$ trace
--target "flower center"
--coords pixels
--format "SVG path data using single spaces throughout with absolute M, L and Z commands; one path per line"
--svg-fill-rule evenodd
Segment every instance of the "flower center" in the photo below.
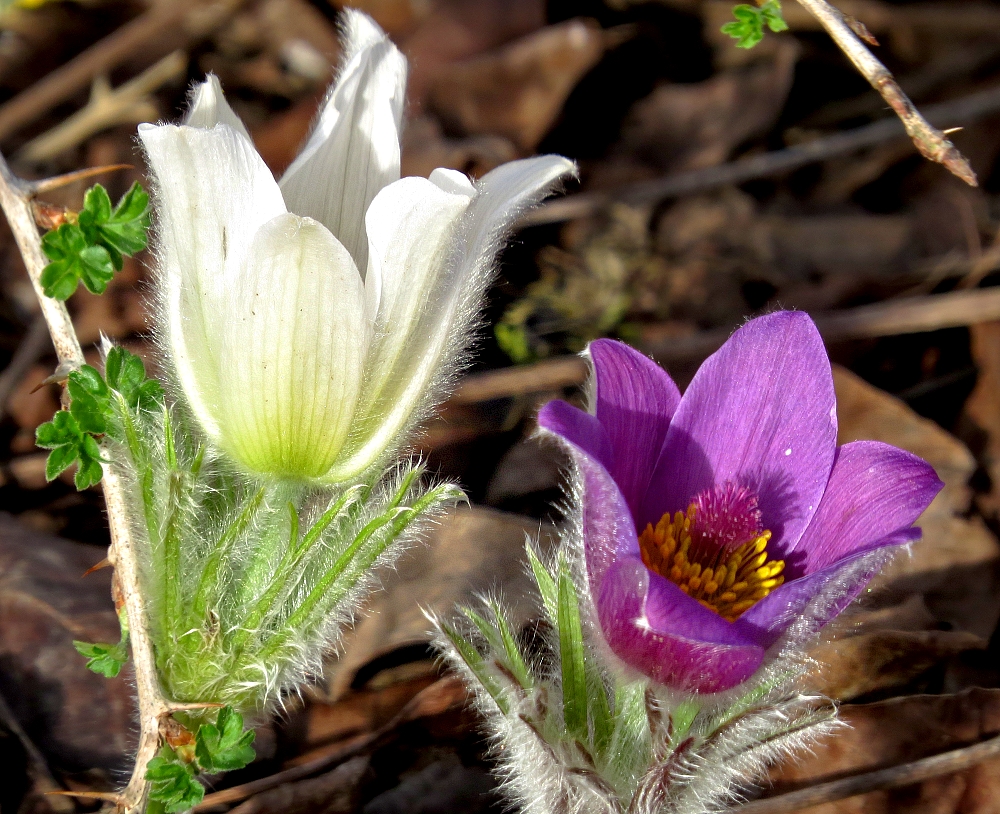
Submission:
M 766 547 L 772 535 L 770 531 L 762 529 L 757 497 L 749 489 L 727 482 L 698 495 L 685 512 L 665 513 L 655 527 L 650 523 L 639 537 L 640 553 L 646 567 L 676 584 L 687 594 L 731 622 L 783 582 L 784 560 L 770 559 Z

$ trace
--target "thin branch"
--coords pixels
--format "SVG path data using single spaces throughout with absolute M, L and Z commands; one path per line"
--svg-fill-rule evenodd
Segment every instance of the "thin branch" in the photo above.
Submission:
M 87 105 L 54 127 L 25 144 L 14 157 L 16 161 L 44 161 L 72 148 L 96 133 L 119 124 L 134 124 L 156 120 L 159 114 L 158 108 L 149 95 L 165 84 L 183 76 L 186 70 L 188 61 L 186 52 L 178 50 L 171 53 L 135 77 L 116 88 L 111 89 L 104 74 L 94 80 L 90 99 Z
M 1000 736 L 976 744 L 900 765 L 839 779 L 748 803 L 736 810 L 736 814 L 788 814 L 810 807 L 876 791 L 907 786 L 935 777 L 963 770 L 1000 755 Z
M 902 124 L 895 118 L 886 118 L 867 125 L 816 139 L 812 141 L 715 166 L 676 173 L 614 189 L 575 194 L 542 205 L 518 222 L 520 227 L 557 222 L 594 215 L 617 201 L 634 205 L 687 195 L 795 170 L 801 167 L 875 146 L 906 134 Z M 925 110 L 926 119 L 941 126 L 969 124 L 1000 109 L 1000 87 L 993 87 L 958 99 L 929 106 Z
M 870 52 L 856 32 L 857 23 L 824 0 L 798 0 L 799 4 L 814 16 L 857 69 L 880 94 L 896 113 L 919 152 L 928 159 L 940 163 L 971 186 L 977 186 L 976 176 L 968 162 L 943 133 L 932 126 L 919 112 L 886 67 Z
M 154 654 L 139 588 L 139 568 L 130 529 L 123 486 L 112 466 L 106 466 L 102 483 L 108 515 L 111 540 L 109 558 L 115 567 L 115 578 L 126 611 L 139 705 L 140 725 L 139 745 L 132 776 L 126 788 L 117 799 L 118 810 L 124 814 L 141 811 L 146 801 L 148 783 L 145 779 L 146 766 L 159 748 L 161 723 L 170 711 L 168 701 L 163 697 L 156 671 Z M 46 261 L 41 249 L 40 235 L 34 220 L 31 205 L 32 188 L 12 174 L 4 158 L 0 154 L 0 205 L 7 218 L 39 301 L 62 369 L 78 369 L 85 361 L 66 304 L 43 295 L 40 279 Z

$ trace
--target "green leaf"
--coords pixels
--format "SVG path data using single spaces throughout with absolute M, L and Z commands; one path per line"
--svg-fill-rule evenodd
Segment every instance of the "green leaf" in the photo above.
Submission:
M 76 462 L 80 463 L 75 480 L 78 489 L 82 490 L 100 481 L 103 476 L 99 446 L 93 436 L 82 431 L 77 420 L 69 411 L 58 411 L 51 421 L 39 426 L 36 432 L 36 444 L 41 448 L 51 450 L 46 466 L 46 479 L 50 482 Z
M 646 703 L 646 684 L 643 680 L 617 687 L 615 698 L 614 730 L 608 754 L 612 771 L 622 784 L 627 785 L 634 778 L 639 777 L 648 765 L 651 748 L 651 730 Z
M 493 699 L 503 714 L 508 714 L 510 710 L 502 689 L 498 681 L 473 643 L 463 636 L 453 627 L 442 620 L 438 622 L 441 630 L 450 641 L 466 665 Z
M 189 810 L 204 799 L 205 789 L 196 779 L 193 767 L 180 761 L 172 750 L 165 749 L 166 757 L 158 756 L 148 762 L 145 778 L 151 782 L 149 798 L 163 805 L 166 814 L 175 814 Z
M 146 248 L 149 223 L 149 197 L 140 184 L 135 183 L 112 210 L 110 199 L 101 184 L 95 185 L 85 196 L 84 209 L 80 214 L 80 222 L 87 232 L 92 230 L 93 237 L 92 242 L 105 248 L 111 255 L 116 271 L 122 268 L 122 255 L 133 255 Z
M 577 595 L 569 569 L 565 562 L 560 562 L 558 574 L 558 599 L 557 616 L 558 620 L 563 700 L 563 716 L 566 729 L 570 735 L 585 743 L 588 739 L 588 699 L 582 628 Z
M 543 602 L 544 607 L 551 621 L 557 625 L 557 606 L 558 602 L 556 584 L 552 576 L 539 558 L 533 547 L 528 543 L 526 549 L 532 571 Z
M 102 294 L 115 273 L 123 267 L 123 255 L 132 255 L 146 247 L 149 222 L 149 197 L 137 182 L 113 209 L 107 191 L 99 184 L 88 190 L 76 223 L 65 223 L 42 236 L 42 249 L 50 262 L 42 272 L 41 281 L 45 295 L 63 301 L 73 294 L 81 281 L 91 293 Z
M 680 743 L 687 735 L 697 715 L 701 708 L 701 704 L 693 700 L 688 700 L 680 704 L 671 711 L 671 740 L 675 745 Z
M 760 8 L 761 15 L 771 31 L 775 33 L 779 33 L 788 30 L 789 26 L 783 18 L 779 0 L 767 0 Z
M 489 604 L 496 623 L 495 628 L 499 635 L 505 657 L 505 665 L 525 689 L 530 688 L 534 683 L 516 638 L 513 634 L 505 617 L 504 611 L 497 602 L 493 601 Z
M 107 426 L 111 411 L 110 398 L 110 391 L 98 371 L 89 365 L 85 365 L 69 374 L 67 388 L 71 399 L 70 412 L 77 421 L 81 431 L 85 433 L 100 434 L 107 432 Z
M 255 754 L 252 745 L 256 733 L 252 730 L 244 731 L 243 717 L 229 706 L 220 710 L 215 724 L 204 724 L 200 727 L 196 736 L 196 757 L 202 769 L 209 772 L 228 771 L 242 768 L 254 760 Z
M 720 30 L 737 41 L 736 48 L 752 48 L 764 38 L 764 16 L 761 10 L 756 7 L 743 3 L 733 9 L 734 22 L 726 23 Z M 778 6 L 777 11 L 770 11 L 773 15 L 775 12 L 780 20 L 782 7 Z
M 148 411 L 159 407 L 163 400 L 163 388 L 156 379 L 147 378 L 142 359 L 124 348 L 116 346 L 109 351 L 105 366 L 105 373 L 108 385 L 121 394 L 126 403 L 134 410 Z
M 114 272 L 111 256 L 104 247 L 91 244 L 80 225 L 65 222 L 60 227 L 45 234 L 42 238 L 42 250 L 51 263 L 42 271 L 41 281 L 45 295 L 64 301 L 75 291 L 80 280 L 93 293 L 103 293 Z
M 112 678 L 118 675 L 122 667 L 128 659 L 127 648 L 123 641 L 117 644 L 95 643 L 90 643 L 79 641 L 73 641 L 74 646 L 78 653 L 88 659 L 86 667 L 94 672 L 107 677 Z

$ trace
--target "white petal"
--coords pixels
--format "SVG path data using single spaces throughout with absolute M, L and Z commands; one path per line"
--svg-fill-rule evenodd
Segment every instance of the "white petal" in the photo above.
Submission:
M 225 98 L 218 78 L 213 74 L 209 74 L 205 81 L 194 86 L 191 93 L 188 111 L 183 123 L 189 126 L 204 129 L 209 129 L 220 123 L 228 125 L 252 142 L 250 135 L 242 121 L 232 109 Z
M 373 261 L 369 269 L 381 268 L 382 295 L 378 305 L 375 340 L 369 362 L 370 385 L 366 385 L 356 423 L 360 435 L 352 435 L 346 454 L 331 473 L 338 477 L 354 476 L 373 464 L 385 451 L 403 442 L 405 432 L 414 421 L 424 416 L 458 363 L 457 354 L 464 344 L 492 271 L 495 256 L 506 233 L 525 210 L 543 198 L 561 177 L 575 173 L 575 164 L 559 156 L 544 156 L 505 164 L 483 177 L 464 212 L 455 204 L 470 200 L 465 193 L 447 193 L 442 187 L 463 188 L 457 175 L 436 171 L 435 182 L 406 178 L 389 187 L 373 203 L 367 220 Z
M 210 435 L 217 436 L 218 383 L 212 357 L 216 349 L 211 340 L 211 330 L 225 315 L 218 312 L 219 304 L 225 302 L 226 288 L 239 273 L 247 250 L 259 227 L 285 210 L 281 194 L 273 177 L 248 140 L 225 124 L 206 130 L 191 127 L 140 125 L 139 132 L 155 182 L 162 323 L 180 384 L 192 408 Z
M 456 226 L 471 202 L 471 194 L 447 192 L 427 179 L 411 177 L 399 180 L 382 191 L 371 204 L 366 220 L 370 243 L 369 274 L 366 284 L 370 313 L 375 312 L 375 336 L 366 366 L 367 378 L 347 460 L 339 462 L 335 470 L 338 476 L 363 470 L 390 447 L 403 441 L 402 433 L 423 401 L 422 395 L 437 368 L 448 336 L 455 281 L 448 263 Z M 381 295 L 375 304 L 374 284 L 381 279 Z
M 244 271 L 230 288 L 217 332 L 222 446 L 251 470 L 307 479 L 320 478 L 327 472 L 348 435 L 358 398 L 370 330 L 363 311 L 363 283 L 349 253 L 324 226 L 313 220 L 286 213 L 264 224 L 252 242 Z
M 475 187 L 466 174 L 453 169 L 445 168 L 435 168 L 427 179 L 446 192 L 471 196 L 475 194 Z
M 380 29 L 365 15 L 352 11 L 346 13 L 345 65 L 324 106 L 316 126 L 305 147 L 281 179 L 280 185 L 290 211 L 319 220 L 348 248 L 360 269 L 366 269 L 368 245 L 364 229 L 364 217 L 372 200 L 381 189 L 399 178 L 400 168 L 399 137 L 405 91 L 406 63 L 402 55 Z

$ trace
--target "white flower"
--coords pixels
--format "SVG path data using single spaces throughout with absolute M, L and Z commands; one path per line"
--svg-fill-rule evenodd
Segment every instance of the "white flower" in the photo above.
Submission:
M 184 397 L 211 440 L 250 472 L 303 480 L 336 483 L 362 474 L 397 449 L 415 421 L 424 416 L 451 374 L 504 233 L 526 208 L 538 202 L 560 178 L 575 171 L 572 162 L 554 155 L 503 164 L 474 185 L 460 172 L 437 168 L 429 178 L 401 178 L 399 137 L 406 77 L 406 60 L 371 19 L 354 11 L 346 15 L 345 63 L 307 144 L 280 181 L 275 182 L 213 76 L 196 88 L 184 125 L 141 125 L 139 134 L 155 178 L 160 262 L 161 338 Z

